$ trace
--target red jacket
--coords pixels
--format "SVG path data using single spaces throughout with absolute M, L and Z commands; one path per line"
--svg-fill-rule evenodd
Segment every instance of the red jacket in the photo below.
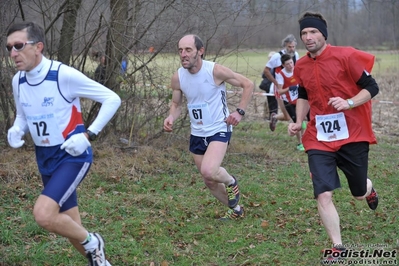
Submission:
M 322 115 L 340 113 L 331 106 L 327 104 L 330 97 L 340 97 L 344 99 L 348 99 L 353 97 L 358 94 L 361 89 L 356 83 L 360 78 L 364 70 L 370 73 L 374 64 L 374 56 L 365 52 L 349 47 L 343 47 L 327 45 L 326 49 L 317 58 L 312 58 L 307 55 L 302 57 L 296 64 L 294 74 L 301 87 L 304 87 L 307 93 L 310 107 L 310 121 L 304 134 L 303 139 L 303 144 L 306 150 L 315 149 L 329 151 L 338 151 L 342 145 L 353 142 L 360 142 L 365 141 L 375 145 L 376 139 L 372 129 L 372 110 L 371 101 L 365 103 L 352 109 L 343 111 L 346 121 L 349 134 L 348 138 L 334 141 L 321 141 L 317 139 L 317 132 L 315 124 L 315 115 Z

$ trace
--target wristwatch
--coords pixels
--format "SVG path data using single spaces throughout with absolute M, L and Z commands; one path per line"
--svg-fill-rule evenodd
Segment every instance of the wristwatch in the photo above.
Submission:
M 86 132 L 88 135 L 90 141 L 95 141 L 97 137 L 97 135 L 89 130 L 86 131 Z
M 349 109 L 352 109 L 354 107 L 354 103 L 352 99 L 347 99 L 347 102 L 349 106 Z
M 236 111 L 242 116 L 246 115 L 245 114 L 245 111 L 239 108 L 237 108 Z

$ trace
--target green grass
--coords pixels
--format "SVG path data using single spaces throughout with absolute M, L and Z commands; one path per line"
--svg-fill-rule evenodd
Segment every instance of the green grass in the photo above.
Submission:
M 118 148 L 119 143 L 105 144 L 98 142 L 94 144 L 95 162 L 89 175 L 79 188 L 80 206 L 84 227 L 99 232 L 105 237 L 108 257 L 114 265 L 318 265 L 321 249 L 330 247 L 330 243 L 318 216 L 308 171 L 306 154 L 295 150 L 296 142 L 286 134 L 286 123 L 279 123 L 275 132 L 271 133 L 265 122 L 244 121 L 236 128 L 223 165 L 231 173 L 239 178 L 243 204 L 246 211 L 245 219 L 231 222 L 220 222 L 217 218 L 224 214 L 227 209 L 214 199 L 204 185 L 187 150 L 188 140 L 186 135 L 166 134 L 150 146 L 142 146 L 135 150 Z M 37 226 L 31 213 L 33 204 L 40 191 L 40 186 L 31 149 L 12 150 L 7 147 L 2 147 L 0 163 L 2 167 L 0 171 L 0 216 L 1 220 L 0 245 L 0 265 L 85 265 L 85 258 L 76 253 L 65 239 L 46 232 Z M 399 150 L 397 139 L 380 135 L 378 145 L 371 146 L 369 172 L 380 195 L 380 204 L 376 212 L 369 210 L 365 201 L 358 202 L 352 198 L 345 180 L 341 178 L 343 188 L 336 191 L 334 198 L 341 217 L 342 236 L 346 244 L 386 244 L 393 248 L 397 245 L 397 220 L 399 205 L 398 201 L 397 154 Z
M 152 142 L 150 146 L 140 146 L 136 148 L 127 148 L 110 137 L 105 141 L 100 140 L 94 143 L 95 161 L 90 173 L 79 188 L 79 201 L 84 226 L 90 230 L 100 232 L 106 240 L 108 256 L 113 265 L 221 265 L 318 265 L 322 248 L 330 247 L 330 243 L 318 216 L 305 154 L 297 151 L 295 138 L 288 137 L 285 123 L 278 123 L 276 131 L 271 134 L 266 123 L 254 113 L 263 106 L 259 98 L 254 97 L 245 120 L 236 128 L 223 165 L 229 172 L 239 178 L 243 204 L 246 211 L 245 219 L 234 222 L 222 223 L 216 219 L 225 213 L 226 208 L 213 198 L 205 187 L 188 151 L 188 134 L 183 132 L 176 134 L 165 134 Z M 0 142 L 0 266 L 85 265 L 86 261 L 62 238 L 43 230 L 35 223 L 32 213 L 34 203 L 41 190 L 32 144 L 16 150 L 9 148 L 6 142 Z M 397 156 L 399 150 L 397 128 L 397 105 L 375 105 L 373 117 L 380 144 L 371 146 L 369 165 L 369 173 L 380 196 L 380 204 L 376 212 L 370 211 L 364 201 L 359 202 L 352 198 L 345 180 L 341 174 L 342 188 L 335 192 L 334 197 L 341 219 L 343 240 L 350 244 L 385 244 L 393 248 L 398 246 L 397 224 L 399 205 L 399 197 L 397 171 L 398 167 Z M 249 51 L 217 60 L 254 80 L 260 81 L 260 73 L 264 67 L 268 51 Z M 399 55 L 386 52 L 375 52 L 377 59 L 373 73 L 393 73 L 399 64 Z M 379 97 L 384 100 L 397 101 L 398 86 L 392 76 L 381 76 Z M 153 62 L 166 71 L 175 71 L 179 65 L 175 56 L 171 63 L 167 57 Z

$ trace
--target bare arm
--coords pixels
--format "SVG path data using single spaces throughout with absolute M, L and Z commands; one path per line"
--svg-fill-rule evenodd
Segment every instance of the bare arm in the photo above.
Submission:
M 351 98 L 352 99 L 354 103 L 354 107 L 361 105 L 369 101 L 372 97 L 369 91 L 365 89 L 362 89 L 357 95 Z
M 349 103 L 348 103 L 347 99 L 344 99 L 340 97 L 332 97 L 331 99 L 330 97 L 328 104 L 333 106 L 337 111 L 347 110 L 350 109 Z M 363 104 L 367 102 L 372 98 L 370 93 L 367 89 L 362 89 L 358 94 L 351 98 L 353 100 L 354 104 L 353 108 Z
M 169 116 L 164 120 L 164 130 L 170 133 L 173 129 L 173 124 L 176 119 L 180 116 L 181 112 L 182 96 L 182 92 L 180 88 L 179 78 L 178 77 L 178 73 L 176 72 L 172 77 L 171 83 L 172 91 L 172 101 L 169 112 Z
M 277 91 L 279 95 L 282 95 L 286 93 L 287 91 L 288 93 L 289 87 L 283 88 L 283 84 L 278 84 Z
M 309 111 L 309 105 L 308 100 L 302 99 L 298 99 L 296 103 L 296 108 L 297 124 L 302 125 L 302 123 L 305 119 L 305 118 Z
M 276 80 L 271 73 L 271 68 L 267 67 L 265 67 L 264 72 L 264 74 L 269 81 L 271 81 L 274 85 L 276 88 L 278 85 L 278 84 Z
M 280 95 L 284 94 L 289 91 L 289 87 L 283 88 L 282 89 L 282 85 L 279 84 L 278 88 L 278 92 Z
M 354 103 L 352 108 L 359 106 L 371 100 L 374 96 L 378 94 L 379 89 L 378 85 L 375 80 L 370 74 L 365 71 L 364 70 L 362 74 L 356 84 L 362 88 L 359 93 L 352 97 L 351 99 Z M 339 97 L 333 97 L 329 100 L 328 104 L 332 106 L 339 111 L 344 110 L 350 109 L 349 103 L 348 103 L 347 99 L 343 99 Z
M 297 133 L 302 130 L 302 123 L 304 120 L 306 116 L 309 111 L 309 105 L 308 100 L 300 98 L 299 98 L 296 103 L 296 117 L 297 115 L 296 123 L 290 123 L 288 127 L 288 129 L 289 135 L 293 136 Z
M 216 84 L 221 84 L 222 82 L 226 82 L 236 87 L 242 87 L 243 91 L 240 102 L 238 106 L 241 110 L 246 110 L 250 101 L 251 100 L 254 88 L 254 83 L 250 80 L 242 75 L 235 72 L 228 68 L 218 64 L 216 64 L 214 70 L 214 78 Z M 236 110 L 226 119 L 226 124 L 236 125 L 239 123 L 242 117 Z

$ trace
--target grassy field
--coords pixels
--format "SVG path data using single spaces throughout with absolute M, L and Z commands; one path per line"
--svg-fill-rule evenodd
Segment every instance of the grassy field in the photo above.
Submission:
M 113 145 L 98 142 L 94 144 L 95 162 L 89 175 L 79 189 L 80 207 L 85 227 L 100 232 L 106 239 L 108 256 L 113 265 L 318 265 L 322 248 L 328 248 L 330 244 L 318 217 L 307 166 L 306 154 L 295 150 L 295 140 L 286 135 L 286 124 L 280 123 L 274 133 L 269 132 L 266 122 L 244 122 L 236 129 L 223 166 L 239 178 L 246 218 L 238 221 L 222 222 L 217 219 L 227 210 L 213 198 L 203 184 L 194 166 L 186 147 L 187 137 L 167 133 L 152 146 L 130 149 L 118 148 L 117 142 Z M 40 183 L 31 149 L 13 150 L 3 147 L 1 153 L 1 179 L 0 216 L 2 220 L 0 238 L 0 265 L 85 265 L 85 259 L 79 256 L 65 240 L 41 229 L 35 224 L 31 211 L 35 199 L 40 192 Z M 380 205 L 375 213 L 368 209 L 366 202 L 351 199 L 346 182 L 342 179 L 342 189 L 337 190 L 334 198 L 341 216 L 342 235 L 345 243 L 357 245 L 378 244 L 386 245 L 388 249 L 397 248 L 397 232 L 398 204 L 397 154 L 399 149 L 397 139 L 379 136 L 380 144 L 371 147 L 370 160 L 370 174 L 380 195 Z
M 218 219 L 227 209 L 216 201 L 205 187 L 188 151 L 188 132 L 165 134 L 148 146 L 128 147 L 118 141 L 120 136 L 110 136 L 93 143 L 95 161 L 89 174 L 79 188 L 80 209 L 84 226 L 103 235 L 106 241 L 107 254 L 113 266 L 152 265 L 194 265 L 198 266 L 279 265 L 320 265 L 321 251 L 331 245 L 318 216 L 305 153 L 297 151 L 295 139 L 287 136 L 287 123 L 278 123 L 275 133 L 269 131 L 267 122 L 263 120 L 263 98 L 254 97 L 245 119 L 235 130 L 223 166 L 232 174 L 238 177 L 242 195 L 242 203 L 246 212 L 245 219 L 221 223 Z M 35 201 L 41 190 L 41 183 L 35 162 L 33 146 L 29 143 L 19 150 L 11 149 L 5 142 L 0 144 L 0 266 L 86 265 L 86 260 L 76 252 L 65 239 L 46 232 L 37 226 L 31 212 Z M 379 144 L 370 147 L 369 173 L 380 196 L 380 204 L 376 211 L 370 211 L 365 201 L 356 201 L 351 197 L 345 178 L 341 175 L 342 189 L 335 191 L 334 198 L 341 217 L 342 236 L 345 243 L 353 245 L 357 251 L 378 244 L 388 251 L 398 249 L 399 180 L 397 176 L 398 170 L 399 134 L 397 134 L 398 112 L 396 105 L 375 104 L 373 118 Z M 381 83 L 381 98 L 399 102 L 394 77 L 377 76 Z M 259 54 L 252 55 L 244 53 L 239 59 L 248 62 L 245 71 L 256 73 L 266 64 Z M 384 71 L 391 68 L 392 55 L 377 54 Z M 362 265 L 381 265 L 383 259 L 379 259 L 379 263 L 357 264 Z M 237 99 L 233 96 L 229 99 L 233 107 Z M 239 67 L 246 64 L 239 60 Z

